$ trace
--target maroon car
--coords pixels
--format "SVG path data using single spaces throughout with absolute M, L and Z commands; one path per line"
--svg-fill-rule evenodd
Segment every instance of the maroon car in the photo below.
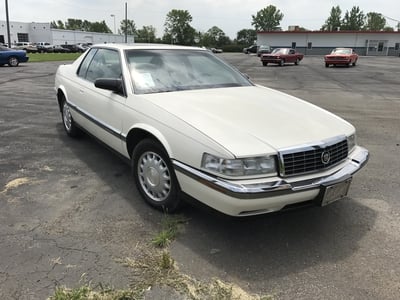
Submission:
M 346 65 L 348 68 L 351 65 L 355 67 L 358 59 L 358 56 L 352 48 L 334 48 L 330 54 L 324 56 L 325 64 L 326 67 L 329 67 L 331 65 Z
M 269 62 L 270 63 L 278 64 L 282 66 L 286 63 L 293 63 L 297 66 L 302 59 L 303 59 L 304 55 L 301 53 L 296 52 L 296 50 L 289 48 L 275 48 L 271 53 L 267 54 L 262 54 L 261 57 L 261 61 L 263 65 L 263 66 L 267 66 Z

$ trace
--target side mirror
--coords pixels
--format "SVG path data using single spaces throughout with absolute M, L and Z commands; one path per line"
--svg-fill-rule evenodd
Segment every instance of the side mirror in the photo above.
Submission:
M 112 91 L 118 93 L 123 93 L 123 87 L 122 80 L 118 78 L 98 78 L 100 79 L 96 79 L 94 83 L 95 87 L 103 89 Z

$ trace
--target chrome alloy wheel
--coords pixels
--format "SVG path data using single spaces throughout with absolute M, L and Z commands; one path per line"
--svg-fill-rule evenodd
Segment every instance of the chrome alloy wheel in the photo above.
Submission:
M 171 191 L 171 175 L 167 165 L 165 161 L 155 152 L 148 151 L 143 153 L 140 157 L 138 161 L 137 169 L 139 181 L 142 188 L 146 195 L 154 201 L 159 202 L 166 200 L 169 195 Z
M 70 132 L 72 127 L 72 118 L 68 104 L 64 101 L 63 106 L 63 121 L 65 128 L 68 132 Z

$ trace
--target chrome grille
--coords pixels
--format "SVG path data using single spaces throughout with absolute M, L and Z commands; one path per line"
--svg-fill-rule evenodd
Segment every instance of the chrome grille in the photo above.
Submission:
M 332 144 L 328 143 L 321 145 L 309 146 L 299 149 L 295 149 L 283 151 L 280 153 L 281 165 L 281 175 L 286 176 L 291 176 L 314 172 L 319 170 L 328 168 L 338 163 L 347 157 L 348 153 L 348 148 L 347 139 L 345 139 Z

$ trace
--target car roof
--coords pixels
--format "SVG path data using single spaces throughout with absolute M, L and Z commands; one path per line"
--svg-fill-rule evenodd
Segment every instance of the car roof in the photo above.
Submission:
M 111 49 L 128 50 L 197 50 L 206 51 L 208 50 L 202 48 L 189 46 L 174 45 L 162 44 L 153 44 L 135 43 L 131 44 L 119 43 L 108 43 L 104 44 L 96 44 L 91 47 L 94 48 L 107 48 Z

